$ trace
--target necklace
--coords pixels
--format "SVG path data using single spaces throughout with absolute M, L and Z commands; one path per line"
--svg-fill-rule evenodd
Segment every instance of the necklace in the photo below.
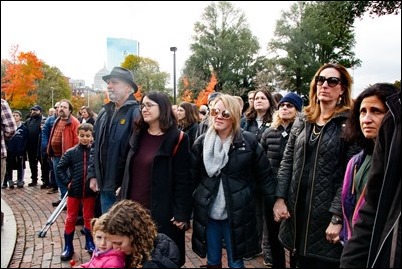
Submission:
M 317 140 L 320 135 L 323 128 L 323 126 L 319 126 L 319 125 L 315 123 L 313 126 L 312 132 L 310 136 L 310 142 L 313 143 Z M 316 125 L 319 130 L 317 132 L 316 129 Z
M 314 124 L 313 129 L 312 131 L 315 136 L 319 136 L 322 130 L 322 127 L 324 126 L 320 126 L 319 129 L 317 124 Z M 319 130 L 320 131 L 316 131 L 316 125 L 317 127 Z
M 147 130 L 150 135 L 157 136 L 163 134 L 162 130 L 159 130 L 159 132 L 154 134 L 155 133 L 152 133 L 149 129 Z

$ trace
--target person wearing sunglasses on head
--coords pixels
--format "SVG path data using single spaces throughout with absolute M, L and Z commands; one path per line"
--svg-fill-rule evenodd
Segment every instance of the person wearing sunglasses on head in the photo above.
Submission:
M 241 110 L 235 98 L 227 94 L 221 94 L 211 103 L 210 114 L 211 120 L 209 128 L 195 142 L 192 148 L 192 159 L 191 163 L 192 177 L 195 187 L 193 194 L 194 212 L 193 223 L 192 246 L 193 251 L 202 258 L 207 257 L 207 268 L 222 268 L 222 238 L 226 245 L 228 265 L 231 268 L 244 268 L 243 257 L 254 255 L 257 250 L 258 237 L 256 228 L 256 208 L 255 193 L 256 189 L 260 190 L 265 196 L 272 195 L 274 190 L 273 181 L 273 173 L 268 159 L 263 149 L 259 143 L 255 135 L 247 131 L 241 130 L 240 125 Z
M 278 101 L 278 110 L 274 112 L 273 119 L 270 127 L 264 131 L 260 142 L 265 151 L 270 162 L 275 175 L 275 186 L 277 181 L 276 177 L 278 171 L 294 120 L 302 108 L 303 102 L 302 98 L 294 92 L 290 92 Z M 273 209 L 275 197 L 270 195 L 269 199 L 264 201 L 264 215 L 267 228 L 271 253 L 264 253 L 264 265 L 270 265 L 276 268 L 286 268 L 285 252 L 278 239 L 280 223 L 274 220 Z
M 339 268 L 342 246 L 337 239 L 342 227 L 342 219 L 341 196 L 342 183 L 348 159 L 359 151 L 358 147 L 345 141 L 342 134 L 348 114 L 353 104 L 351 93 L 352 79 L 346 68 L 339 64 L 328 63 L 321 66 L 318 70 L 310 83 L 309 104 L 297 118 L 293 124 L 278 172 L 278 182 L 276 190 L 276 201 L 274 207 L 274 217 L 277 222 L 282 221 L 279 233 L 279 239 L 283 246 L 288 249 L 298 268 Z

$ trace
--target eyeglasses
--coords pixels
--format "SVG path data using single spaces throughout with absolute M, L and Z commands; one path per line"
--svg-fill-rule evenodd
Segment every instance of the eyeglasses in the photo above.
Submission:
M 140 109 L 143 110 L 145 108 L 148 110 L 154 106 L 158 106 L 158 104 L 149 102 L 145 102 L 147 103 L 143 103 L 140 105 Z
M 323 76 L 316 76 L 315 78 L 316 84 L 320 86 L 324 84 L 325 81 L 327 81 L 329 87 L 334 87 L 340 83 L 341 79 L 336 77 L 332 77 L 326 78 Z
M 219 115 L 220 113 L 222 117 L 222 118 L 227 119 L 229 119 L 231 115 L 229 111 L 226 110 L 222 111 L 218 110 L 220 109 L 214 108 L 210 111 L 211 116 L 213 116 L 214 117 Z
M 279 106 L 279 108 L 287 107 L 288 108 L 294 108 L 295 106 L 293 104 L 289 103 L 280 103 Z

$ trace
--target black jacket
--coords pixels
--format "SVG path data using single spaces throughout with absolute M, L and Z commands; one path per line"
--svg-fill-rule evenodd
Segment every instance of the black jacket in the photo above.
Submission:
M 387 103 L 389 111 L 384 118 L 378 134 L 372 159 L 372 164 L 367 185 L 366 202 L 359 211 L 360 219 L 355 223 L 352 237 L 345 246 L 341 259 L 341 268 L 401 268 L 401 177 L 402 173 L 401 150 L 401 94 L 399 91 L 399 95 L 395 94 L 387 99 Z
M 77 198 L 94 197 L 96 196 L 96 193 L 92 191 L 89 187 L 89 180 L 86 180 L 87 171 L 88 163 L 90 155 L 90 147 L 85 146 L 78 144 L 72 148 L 68 149 L 62 156 L 59 162 L 56 170 L 57 172 L 57 177 L 62 184 L 68 187 L 68 196 Z
M 273 173 L 268 159 L 263 149 L 257 140 L 255 134 L 245 131 L 243 131 L 234 138 L 228 154 L 229 158 L 228 162 L 222 170 L 220 175 L 215 177 L 209 177 L 205 169 L 203 158 L 203 149 L 205 134 L 201 135 L 195 142 L 192 148 L 192 171 L 193 179 L 196 185 L 196 189 L 193 194 L 194 206 L 193 228 L 192 241 L 192 248 L 195 253 L 204 259 L 207 253 L 206 238 L 206 229 L 209 217 L 209 213 L 211 209 L 219 188 L 220 179 L 222 179 L 227 211 L 231 234 L 233 259 L 238 260 L 256 253 L 256 250 L 258 239 L 256 227 L 256 206 L 254 197 L 256 188 L 262 191 L 265 197 L 272 195 L 274 191 L 273 184 Z
M 94 145 L 91 150 L 91 155 L 88 170 L 88 179 L 93 178 L 97 178 L 98 187 L 103 191 L 115 191 L 121 184 L 123 176 L 126 158 L 128 150 L 128 141 L 132 132 L 133 121 L 139 118 L 140 115 L 139 104 L 131 94 L 122 107 L 113 116 L 115 109 L 115 105 L 111 102 L 103 106 L 95 122 L 94 129 Z
M 163 233 L 159 233 L 157 237 L 154 242 L 154 248 L 151 254 L 151 260 L 144 263 L 142 268 L 181 268 L 180 261 L 180 254 L 179 250 L 177 246 L 173 241 L 173 240 Z
M 293 251 L 299 247 L 295 245 L 296 215 L 297 202 L 300 195 L 304 195 L 309 206 L 307 210 L 308 214 L 306 226 L 307 231 L 302 238 L 304 248 L 298 250 L 299 254 L 324 260 L 330 262 L 338 263 L 342 250 L 341 244 L 332 244 L 326 240 L 325 232 L 331 220 L 333 214 L 342 216 L 341 205 L 341 193 L 342 183 L 347 162 L 354 154 L 358 152 L 358 148 L 350 147 L 341 137 L 347 113 L 343 113 L 334 116 L 323 128 L 317 146 L 316 158 L 312 158 L 311 170 L 314 174 L 313 182 L 310 184 L 309 193 L 299 193 L 306 157 L 306 145 L 309 141 L 311 129 L 314 124 L 308 122 L 304 114 L 298 115 L 292 127 L 291 132 L 278 173 L 278 184 L 276 190 L 276 196 L 285 199 L 291 217 L 281 222 L 279 237 L 280 242 L 286 249 Z
M 173 157 L 173 152 L 178 142 L 180 131 L 176 126 L 172 126 L 165 134 L 165 137 L 154 158 L 151 175 L 150 212 L 158 227 L 158 231 L 167 235 L 177 244 L 182 254 L 182 266 L 185 262 L 185 230 L 180 229 L 173 225 L 171 220 L 174 216 L 175 221 L 186 222 L 190 221 L 192 206 L 191 199 L 192 187 L 190 167 L 190 155 L 189 138 L 185 133 L 177 148 L 175 155 Z M 129 141 L 129 150 L 122 184 L 120 192 L 120 199 L 130 199 L 129 194 L 132 170 L 130 165 L 132 157 L 137 152 L 142 135 L 147 130 L 142 130 L 139 134 L 133 133 Z M 140 167 L 135 167 L 135 169 L 143 169 Z

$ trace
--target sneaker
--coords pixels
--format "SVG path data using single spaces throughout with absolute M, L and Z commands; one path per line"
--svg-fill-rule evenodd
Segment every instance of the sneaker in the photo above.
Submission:
M 2 185 L 2 189 L 6 189 L 7 187 L 7 185 Z
M 17 183 L 17 187 L 20 188 L 24 188 L 24 184 L 23 183 L 19 184 L 21 183 Z
M 27 185 L 30 187 L 38 185 L 37 184 L 37 182 L 32 182 Z
M 40 189 L 47 189 L 48 187 L 48 185 L 46 184 L 42 184 L 40 187 Z
M 272 257 L 270 252 L 265 252 L 263 262 L 264 265 L 267 266 L 272 267 Z
M 8 187 L 11 189 L 14 189 L 14 185 L 12 185 Z
M 53 194 L 58 192 L 58 189 L 51 189 L 46 193 L 49 194 Z

